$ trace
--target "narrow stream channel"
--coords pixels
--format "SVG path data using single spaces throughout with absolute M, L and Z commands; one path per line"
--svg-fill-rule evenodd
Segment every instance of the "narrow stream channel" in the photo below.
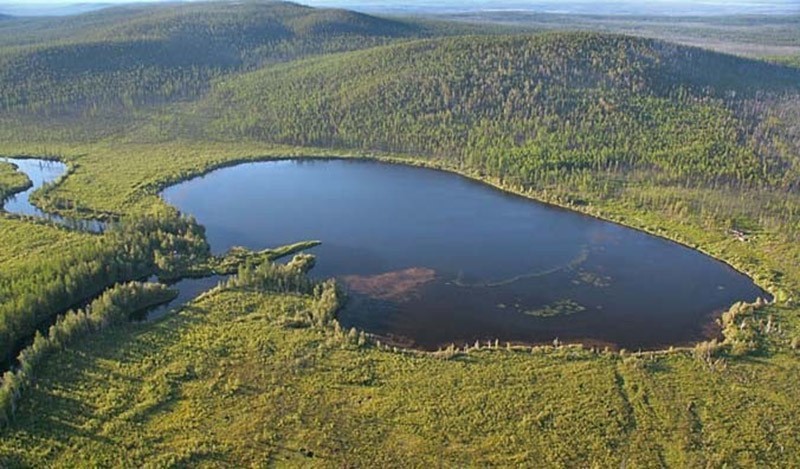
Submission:
M 27 175 L 32 183 L 31 187 L 24 191 L 13 194 L 3 201 L 1 206 L 4 211 L 17 215 L 37 218 L 61 225 L 71 229 L 96 233 L 101 233 L 107 228 L 107 224 L 99 220 L 67 218 L 51 213 L 46 212 L 35 206 L 30 199 L 32 194 L 46 186 L 58 183 L 68 172 L 68 167 L 63 163 L 56 161 L 40 159 L 6 158 L 0 158 L 0 160 L 15 165 L 19 171 Z
M 58 215 L 46 212 L 35 206 L 29 199 L 34 192 L 50 184 L 56 184 L 66 175 L 68 168 L 62 162 L 40 159 L 0 158 L 0 161 L 8 162 L 14 165 L 31 180 L 32 186 L 27 190 L 13 194 L 5 200 L 0 202 L 0 209 L 8 213 L 28 217 L 32 217 L 61 225 L 70 229 L 95 233 L 102 233 L 107 227 L 106 223 L 96 220 L 82 220 L 62 217 Z M 230 276 L 212 276 L 203 278 L 188 278 L 166 285 L 178 291 L 178 295 L 170 301 L 139 312 L 133 319 L 148 322 L 157 320 L 182 307 L 200 295 L 212 289 Z M 97 295 L 83 300 L 59 312 L 37 326 L 38 331 L 45 333 L 56 320 L 71 310 L 82 309 L 105 292 L 105 290 Z M 32 342 L 33 335 L 15 346 L 15 356 Z M 13 366 L 13 363 L 0 362 L 0 373 Z M 146 280 L 154 283 L 159 280 L 155 277 Z

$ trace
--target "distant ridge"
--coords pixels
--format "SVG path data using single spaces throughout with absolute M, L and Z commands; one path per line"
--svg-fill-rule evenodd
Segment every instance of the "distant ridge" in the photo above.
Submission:
M 302 57 L 382 45 L 399 38 L 417 38 L 428 34 L 418 25 L 341 10 L 316 9 L 286 2 L 251 2 L 237 3 L 211 2 L 146 5 L 126 5 L 57 20 L 48 20 L 40 26 L 51 39 L 25 45 L 34 46 L 8 55 L 0 69 L 0 110 L 54 111 L 59 112 L 126 104 L 152 104 L 190 98 L 203 92 L 215 77 Z M 12 45 L 20 33 L 15 30 L 7 33 Z
M 72 4 L 54 3 L 16 4 L 10 4 L 0 3 L 0 13 L 12 16 L 63 16 L 74 15 L 102 9 L 114 6 L 112 3 L 76 3 Z
M 250 1 L 239 3 L 208 2 L 121 6 L 64 18 L 4 22 L 0 29 L 0 133 L 20 140 L 47 131 L 55 138 L 81 140 L 123 136 L 145 142 L 185 139 L 241 140 L 403 154 L 444 159 L 523 184 L 571 175 L 647 172 L 669 181 L 735 186 L 771 184 L 795 188 L 797 162 L 785 148 L 796 148 L 800 139 L 800 69 L 652 39 L 604 33 L 499 34 L 424 21 L 388 19 L 338 9 L 317 9 L 293 3 Z

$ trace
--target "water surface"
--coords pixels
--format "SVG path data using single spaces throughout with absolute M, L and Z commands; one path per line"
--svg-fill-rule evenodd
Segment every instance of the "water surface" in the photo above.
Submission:
M 168 302 L 143 311 L 138 319 L 149 321 L 155 321 L 165 316 L 169 313 L 180 309 L 201 295 L 211 290 L 230 277 L 226 275 L 222 276 L 213 276 L 198 278 L 187 278 L 171 283 L 166 284 L 168 287 L 178 291 L 178 295 L 172 300 Z M 154 283 L 158 282 L 158 278 L 154 276 L 148 280 Z
M 69 219 L 41 210 L 30 201 L 31 194 L 37 190 L 48 184 L 57 184 L 67 173 L 67 166 L 59 161 L 46 160 L 42 159 L 0 158 L 0 161 L 5 161 L 14 164 L 20 172 L 25 173 L 33 184 L 29 189 L 13 194 L 0 204 L 0 208 L 10 213 L 47 220 L 76 229 L 100 232 L 105 228 L 105 223 L 95 220 L 81 220 Z M 142 318 L 151 321 L 162 317 L 169 312 L 179 308 L 203 293 L 215 287 L 222 281 L 226 280 L 228 276 L 212 276 L 203 278 L 187 278 L 167 285 L 171 288 L 178 290 L 179 294 L 173 300 L 145 311 Z M 81 308 L 91 303 L 95 297 L 80 303 L 76 308 Z M 158 282 L 158 278 L 152 277 L 149 282 Z
M 0 158 L 0 160 L 14 164 L 20 172 L 25 173 L 33 184 L 26 190 L 13 194 L 0 204 L 3 210 L 13 214 L 38 218 L 62 225 L 74 229 L 93 232 L 102 232 L 105 227 L 104 223 L 96 220 L 67 218 L 41 210 L 30 201 L 30 196 L 36 191 L 49 184 L 56 184 L 67 172 L 68 168 L 64 163 L 50 160 L 26 158 Z
M 355 326 L 404 345 L 432 349 L 452 343 L 461 344 L 487 340 L 539 343 L 579 341 L 635 349 L 647 349 L 688 343 L 714 335 L 713 317 L 734 302 L 766 295 L 750 279 L 722 263 L 683 246 L 618 225 L 514 196 L 459 176 L 438 171 L 365 161 L 331 160 L 289 160 L 238 165 L 176 185 L 162 192 L 165 200 L 197 218 L 205 227 L 212 249 L 219 254 L 238 244 L 256 250 L 306 239 L 321 239 L 315 276 L 336 276 L 351 289 L 351 300 L 339 317 L 345 327 Z
M 95 220 L 80 220 L 65 218 L 41 210 L 30 201 L 30 194 L 48 184 L 56 184 L 67 172 L 67 166 L 60 162 L 40 159 L 0 158 L 0 160 L 12 163 L 32 181 L 32 188 L 13 194 L 5 200 L 0 200 L 0 209 L 13 214 L 32 217 L 53 222 L 74 229 L 99 233 L 105 229 L 105 223 Z M 170 312 L 179 309 L 201 294 L 217 286 L 220 282 L 225 280 L 228 276 L 213 276 L 204 278 L 187 278 L 168 285 L 172 288 L 178 290 L 178 295 L 170 301 L 141 312 L 140 319 L 150 321 L 159 319 Z M 103 291 L 95 296 L 83 299 L 71 307 L 59 312 L 55 312 L 52 317 L 39 324 L 37 329 L 45 335 L 51 325 L 68 311 L 85 308 L 95 299 L 101 296 Z M 21 340 L 15 346 L 15 357 L 23 349 L 32 343 L 33 336 Z M 16 361 L 6 362 L 0 361 L 0 373 L 15 366 Z M 157 282 L 157 278 L 153 277 L 148 281 Z

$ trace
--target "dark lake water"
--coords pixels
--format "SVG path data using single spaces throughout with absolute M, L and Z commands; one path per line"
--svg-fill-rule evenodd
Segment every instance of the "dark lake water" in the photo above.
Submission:
M 685 247 L 631 229 L 510 195 L 459 176 L 438 171 L 365 161 L 329 160 L 287 160 L 239 165 L 223 169 L 164 190 L 163 198 L 184 212 L 194 215 L 205 226 L 213 250 L 219 254 L 236 245 L 259 249 L 311 239 L 321 239 L 315 276 L 336 276 L 351 290 L 351 300 L 339 316 L 343 326 L 360 328 L 400 344 L 428 349 L 442 346 L 497 339 L 502 342 L 539 343 L 578 341 L 634 349 L 647 349 L 689 343 L 714 335 L 713 318 L 736 301 L 766 296 L 750 279 L 722 263 Z

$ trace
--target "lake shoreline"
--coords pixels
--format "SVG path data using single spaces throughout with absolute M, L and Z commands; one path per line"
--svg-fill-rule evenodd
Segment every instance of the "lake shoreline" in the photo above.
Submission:
M 646 226 L 633 224 L 604 213 L 587 210 L 596 207 L 590 204 L 584 206 L 572 205 L 537 197 L 533 194 L 518 190 L 493 178 L 456 168 L 445 163 L 423 160 L 419 158 L 366 153 L 362 154 L 343 151 L 338 156 L 312 153 L 284 156 L 263 156 L 236 158 L 202 168 L 195 172 L 159 185 L 155 188 L 147 188 L 160 197 L 161 192 L 175 185 L 208 175 L 218 170 L 250 163 L 302 160 L 316 161 L 361 160 L 411 167 L 419 167 L 460 176 L 470 181 L 487 185 L 505 194 L 536 202 L 552 208 L 568 211 L 602 221 L 611 223 L 671 242 L 695 251 L 723 263 L 735 271 L 748 277 L 768 295 L 767 300 L 772 301 L 780 294 L 775 287 L 759 281 L 759 275 L 730 260 L 713 253 L 702 246 L 682 239 L 669 231 L 654 231 Z
M 656 349 L 714 339 L 705 326 L 738 301 L 752 301 L 768 295 L 749 277 L 714 258 L 638 230 L 524 197 L 445 171 L 435 171 L 406 164 L 387 165 L 377 158 L 298 158 L 292 155 L 245 163 L 171 186 L 160 193 L 163 201 L 208 227 L 207 237 L 216 253 L 239 244 L 254 249 L 305 236 L 323 239 L 329 248 L 320 252 L 320 276 L 377 280 L 415 268 L 431 268 L 444 276 L 408 302 L 365 303 L 359 308 L 346 308 L 340 316 L 343 327 L 412 339 L 415 347 L 431 350 L 450 344 L 498 339 L 529 344 L 550 343 L 556 338 L 564 342 L 585 342 L 589 336 L 628 349 Z M 529 272 L 553 272 L 552 265 L 575 267 L 546 279 L 491 283 L 499 288 L 491 292 L 455 289 L 450 277 L 462 270 L 483 286 L 486 279 L 529 279 Z M 587 313 L 578 318 L 553 317 L 533 322 L 526 313 L 566 299 L 576 300 Z M 616 279 L 611 287 L 581 280 L 579 270 L 607 274 Z M 594 253 L 584 267 L 573 266 L 586 258 L 589 247 Z M 687 279 L 683 272 L 705 272 Z M 485 244 L 490 239 L 496 244 L 494 250 Z
M 502 193 L 549 207 L 607 222 L 665 240 L 700 253 L 724 264 L 728 267 L 750 279 L 763 293 L 772 295 L 771 301 L 775 297 L 769 286 L 759 282 L 757 276 L 727 260 L 723 257 L 718 257 L 699 245 L 687 242 L 669 232 L 649 230 L 646 226 L 635 225 L 592 210 L 596 205 L 576 206 L 538 198 L 533 194 L 518 190 L 497 180 L 475 172 L 456 168 L 438 161 L 429 161 L 408 157 L 402 157 L 391 155 L 361 154 L 348 154 L 344 152 L 336 152 L 336 154 L 319 154 L 300 151 L 297 153 L 284 156 L 256 156 L 231 159 L 213 163 L 183 175 L 178 178 L 167 178 L 157 184 L 150 184 L 143 186 L 147 194 L 157 194 L 162 202 L 166 203 L 160 196 L 163 190 L 186 181 L 202 177 L 221 169 L 250 163 L 286 161 L 323 161 L 350 160 L 365 161 L 411 167 L 419 167 L 459 176 L 473 182 L 488 186 Z M 548 342 L 517 342 L 525 346 L 537 346 Z M 59 181 L 63 181 L 72 171 L 68 171 Z M 718 319 L 720 311 L 716 311 L 711 315 Z M 48 161 L 62 161 L 54 158 L 47 158 Z M 568 342 L 564 343 L 589 343 L 587 342 Z M 75 165 L 68 165 L 71 170 Z M 660 350 L 655 347 L 653 351 Z M 712 319 L 711 323 L 717 322 Z

